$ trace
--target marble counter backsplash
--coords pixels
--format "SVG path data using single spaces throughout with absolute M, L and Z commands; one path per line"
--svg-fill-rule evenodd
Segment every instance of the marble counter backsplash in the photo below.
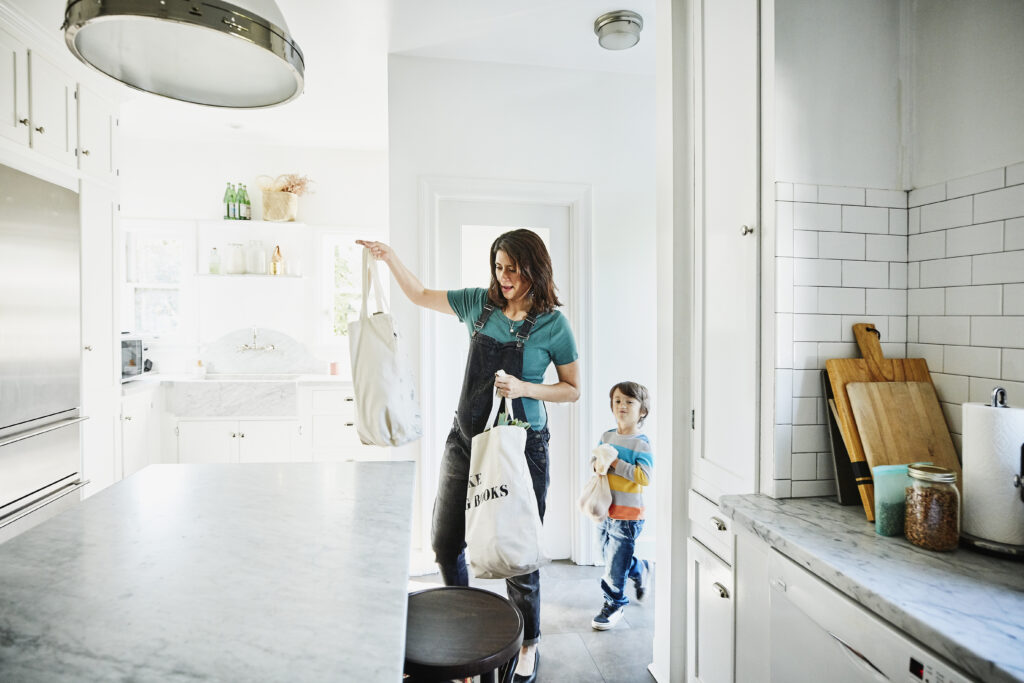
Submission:
M 294 381 L 163 380 L 166 412 L 179 417 L 243 417 L 250 416 L 273 417 L 295 417 L 298 413 L 298 384 Z
M 923 550 L 902 539 L 875 535 L 873 524 L 867 522 L 860 507 L 840 507 L 832 498 L 774 499 L 761 495 L 724 496 L 720 501 L 723 511 L 742 527 L 880 617 L 921 642 L 980 681 L 1006 683 L 1024 681 L 1024 563 L 960 549 L 946 553 Z
M 253 373 L 258 374 L 281 373 L 314 374 L 327 372 L 328 363 L 313 356 L 303 344 L 283 332 L 267 328 L 257 327 L 254 345 L 253 328 L 245 328 L 233 331 L 206 345 L 201 358 L 209 373 Z M 242 347 L 256 345 L 256 350 Z

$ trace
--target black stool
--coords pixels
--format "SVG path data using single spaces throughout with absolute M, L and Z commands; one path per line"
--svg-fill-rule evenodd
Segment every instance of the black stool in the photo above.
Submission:
M 489 591 L 468 587 L 441 587 L 411 593 L 408 597 L 408 607 L 404 671 L 410 677 L 405 680 L 420 683 L 432 683 L 481 675 L 481 683 L 508 682 L 512 680 L 524 634 L 524 620 L 518 609 L 507 599 Z

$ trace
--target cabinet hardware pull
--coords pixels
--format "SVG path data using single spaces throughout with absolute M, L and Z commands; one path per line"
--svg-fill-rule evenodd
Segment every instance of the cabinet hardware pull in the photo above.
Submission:
M 27 118 L 23 118 L 18 120 L 18 123 L 22 125 L 28 126 L 29 124 L 29 119 Z
M 36 132 L 43 134 L 45 133 L 45 129 L 44 126 L 40 126 L 35 128 Z
M 742 231 L 741 236 L 745 236 L 754 232 L 754 228 L 750 226 L 744 225 L 742 227 Z
M 240 433 L 240 436 L 241 438 L 245 438 L 245 434 L 244 433 Z
M 354 426 L 354 422 L 347 422 L 343 424 L 345 425 L 343 426 L 350 427 Z
M 86 345 L 85 347 L 84 345 L 84 350 L 88 351 L 92 351 L 93 347 L 90 345 Z
M 723 520 L 713 515 L 710 519 L 715 524 L 717 531 L 727 531 L 727 526 Z
M 714 582 L 713 586 L 718 592 L 720 597 L 728 599 L 730 596 L 729 592 L 720 582 Z
M 783 580 L 779 578 L 774 578 L 769 581 L 771 587 L 780 592 L 786 592 L 787 588 L 787 584 Z
M 233 438 L 237 438 L 237 434 L 236 433 L 232 433 L 231 436 Z
M 123 417 L 124 422 L 125 421 L 131 421 L 133 416 L 127 415 Z
M 352 402 L 354 401 L 354 397 L 345 397 L 344 401 L 345 400 L 347 402 Z
M 88 156 L 90 155 L 90 151 L 87 149 L 82 149 L 81 152 L 84 156 Z

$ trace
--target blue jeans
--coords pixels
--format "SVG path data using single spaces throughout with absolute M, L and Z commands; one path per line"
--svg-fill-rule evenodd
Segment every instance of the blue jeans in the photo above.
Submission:
M 636 540 L 641 532 L 644 524 L 644 520 L 620 520 L 607 518 L 600 525 L 600 539 L 605 568 L 605 573 L 600 582 L 606 603 L 618 607 L 623 607 L 630 602 L 624 591 L 626 579 L 638 579 L 641 575 L 642 562 L 633 555 Z

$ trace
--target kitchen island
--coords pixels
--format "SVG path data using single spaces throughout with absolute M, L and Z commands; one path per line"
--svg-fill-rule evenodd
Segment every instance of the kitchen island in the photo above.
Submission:
M 410 462 L 350 463 L 152 465 L 0 547 L 0 681 L 130 680 L 135 681 L 398 681 L 402 673 L 413 494 L 414 463 Z
M 840 507 L 833 498 L 774 499 L 761 495 L 722 496 L 722 510 L 747 531 L 862 606 L 943 657 L 979 681 L 1006 683 L 1024 680 L 1024 562 L 984 555 L 963 548 L 944 553 L 924 550 L 899 537 L 881 537 L 874 532 L 874 525 L 866 521 L 861 505 Z

